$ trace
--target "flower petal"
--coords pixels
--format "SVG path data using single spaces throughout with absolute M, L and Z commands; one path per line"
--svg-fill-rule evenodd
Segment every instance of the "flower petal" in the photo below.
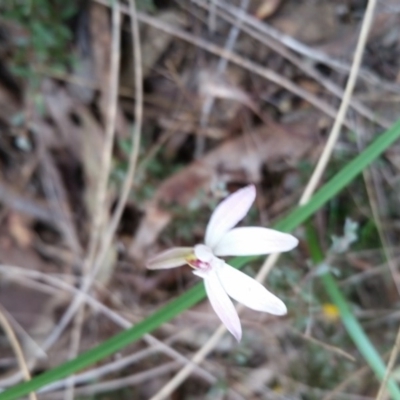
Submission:
M 260 227 L 241 227 L 230 230 L 226 233 L 218 243 L 213 250 L 215 255 L 220 256 L 232 256 L 255 255 L 277 253 L 288 251 L 297 246 L 298 240 L 292 235 L 274 230 Z
M 241 220 L 242 220 L 247 213 L 255 199 L 256 195 L 255 185 L 250 185 L 235 192 L 229 196 L 219 204 L 212 214 L 206 230 L 205 239 L 205 244 L 212 249 L 220 240 L 226 232 L 232 228 Z
M 165 269 L 178 267 L 187 264 L 186 259 L 192 255 L 193 255 L 193 248 L 189 247 L 177 247 L 165 251 L 159 254 L 147 261 L 146 266 L 149 269 Z
M 229 296 L 251 309 L 270 313 L 276 315 L 284 315 L 287 313 L 287 309 L 284 303 L 277 297 L 270 292 L 260 283 L 249 276 L 225 263 L 225 264 L 216 271 L 220 279 L 221 284 Z
M 202 244 L 199 244 L 194 246 L 194 253 L 197 258 L 198 259 L 204 262 L 211 262 L 212 259 L 215 258 L 210 248 Z
M 210 302 L 215 312 L 232 335 L 239 341 L 240 341 L 242 335 L 241 324 L 236 310 L 232 302 L 224 290 L 222 285 L 215 271 L 211 271 L 204 276 L 205 288 Z

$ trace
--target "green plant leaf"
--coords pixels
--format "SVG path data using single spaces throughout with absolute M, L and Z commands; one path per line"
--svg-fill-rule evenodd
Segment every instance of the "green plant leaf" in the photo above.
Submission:
M 338 309 L 343 323 L 349 335 L 366 361 L 379 379 L 383 380 L 385 373 L 386 367 L 378 352 L 367 336 L 362 327 L 354 315 L 349 305 L 337 284 L 335 279 L 331 273 L 328 271 L 319 276 L 324 286 L 326 291 Z M 321 264 L 324 260 L 324 256 L 319 244 L 316 232 L 309 222 L 307 225 L 307 239 L 309 246 L 311 257 L 315 265 Z M 387 383 L 387 388 L 393 400 L 400 400 L 400 391 L 393 379 L 389 379 Z
M 101 360 L 140 338 L 145 334 L 154 330 L 180 313 L 197 303 L 205 297 L 204 284 L 200 283 L 135 326 L 107 340 L 90 350 L 81 354 L 77 357 L 41 374 L 30 381 L 21 383 L 7 390 L 0 394 L 0 400 L 12 400 L 27 394 L 55 381 L 70 375 Z M 317 192 L 307 204 L 297 208 L 276 224 L 275 228 L 287 232 L 293 230 L 305 221 L 346 186 L 396 140 L 400 137 L 400 120 L 382 134 L 359 155 L 348 164 Z M 256 259 L 251 257 L 234 259 L 230 264 L 240 267 L 250 260 Z

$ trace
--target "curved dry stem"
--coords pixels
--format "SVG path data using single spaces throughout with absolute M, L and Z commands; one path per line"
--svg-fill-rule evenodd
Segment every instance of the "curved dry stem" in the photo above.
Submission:
M 376 0 L 369 0 L 362 24 L 360 33 L 356 48 L 352 66 L 346 86 L 343 98 L 340 105 L 338 113 L 323 152 L 299 202 L 300 205 L 304 205 L 309 201 L 317 186 L 324 172 L 329 161 L 334 147 L 337 142 L 351 99 L 352 94 L 354 89 L 361 64 L 362 58 L 368 37 L 368 33 L 371 27 L 374 11 L 376 4 Z
M 0 307 L 0 324 L 3 330 L 7 337 L 16 357 L 23 376 L 26 381 L 31 380 L 31 376 L 21 347 L 17 338 L 10 324 L 5 316 L 1 306 Z M 37 395 L 33 392 L 29 394 L 30 400 L 37 400 Z
M 121 16 L 118 2 L 114 2 L 112 9 L 112 37 L 111 50 L 110 73 L 108 96 L 107 121 L 105 136 L 101 160 L 101 170 L 96 199 L 96 204 L 93 217 L 94 217 L 91 232 L 88 251 L 83 267 L 83 275 L 86 276 L 90 271 L 97 249 L 100 245 L 100 235 L 103 228 L 107 208 L 106 199 L 108 181 L 110 173 L 112 156 L 112 152 L 115 134 L 118 97 L 118 90 L 120 59 L 121 25 Z M 80 302 L 77 308 L 77 314 L 75 318 L 72 332 L 69 356 L 70 360 L 78 355 L 80 343 L 82 327 L 84 322 L 85 308 L 83 305 L 80 309 L 82 302 Z M 72 375 L 69 379 L 65 396 L 65 400 L 73 400 L 74 396 L 74 376 Z M 77 298 L 81 299 L 81 295 Z
M 387 383 L 390 377 L 390 375 L 394 367 L 400 348 L 400 327 L 399 327 L 394 346 L 391 352 L 388 364 L 386 370 L 385 375 L 382 381 L 377 395 L 376 400 L 383 400 L 385 397 L 385 388 L 387 387 Z

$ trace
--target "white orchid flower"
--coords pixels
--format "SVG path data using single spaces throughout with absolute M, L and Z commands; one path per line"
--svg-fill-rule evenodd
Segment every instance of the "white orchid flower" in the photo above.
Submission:
M 288 251 L 297 246 L 298 240 L 292 235 L 261 227 L 246 227 L 232 228 L 246 215 L 255 199 L 257 193 L 253 184 L 239 190 L 229 196 L 217 206 L 211 217 L 206 229 L 204 244 L 198 244 L 193 247 L 177 247 L 163 252 L 148 261 L 147 268 L 152 269 L 164 269 L 178 267 L 187 264 L 194 269 L 193 273 L 203 278 L 207 295 L 214 310 L 226 327 L 239 342 L 242 335 L 241 324 L 236 310 L 229 297 L 256 311 L 267 312 L 276 315 L 284 315 L 287 311 L 285 304 L 262 285 L 254 279 L 227 264 L 220 256 L 229 256 L 260 255 Z

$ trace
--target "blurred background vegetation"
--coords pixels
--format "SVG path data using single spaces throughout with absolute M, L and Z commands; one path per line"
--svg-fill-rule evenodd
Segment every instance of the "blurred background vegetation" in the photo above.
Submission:
M 138 0 L 142 60 L 135 59 L 128 4 L 121 2 L 121 19 L 116 27 L 107 1 L 11 0 L 0 2 L 0 310 L 16 333 L 33 376 L 49 369 L 118 333 L 122 327 L 90 308 L 82 308 L 50 347 L 43 349 L 75 295 L 54 283 L 61 281 L 77 288 L 90 270 L 90 243 L 99 254 L 132 162 L 132 132 L 139 123 L 134 109 L 138 94 L 133 78 L 139 61 L 143 68 L 143 119 L 138 163 L 119 225 L 106 249 L 91 292 L 94 298 L 131 323 L 139 322 L 198 282 L 189 268 L 152 273 L 145 270 L 145 258 L 171 246 L 189 246 L 201 242 L 210 213 L 227 194 L 252 182 L 257 186 L 257 202 L 242 224 L 271 226 L 297 204 L 325 144 L 347 80 L 367 3 L 359 0 L 335 0 L 327 3 L 310 0 L 188 1 Z M 379 383 L 345 330 L 338 311 L 318 278 L 327 268 L 333 274 L 352 311 L 381 356 L 387 360 L 396 338 L 399 316 L 399 189 L 400 147 L 396 143 L 374 164 L 313 216 L 310 222 L 326 259 L 320 266 L 313 263 L 304 226 L 294 232 L 301 242 L 296 250 L 282 257 L 267 279 L 266 286 L 286 302 L 290 313 L 282 319 L 246 310 L 243 314 L 244 336 L 240 345 L 227 335 L 219 342 L 211 356 L 174 393 L 170 399 L 350 399 L 375 399 Z M 399 118 L 400 70 L 400 8 L 396 1 L 382 0 L 377 4 L 351 106 L 322 183 L 326 182 Z M 90 369 L 91 373 L 74 386 L 66 381 L 40 395 L 38 399 L 150 399 L 179 369 L 181 364 L 145 341 L 140 341 Z M 205 300 L 152 333 L 175 351 L 190 359 L 220 324 Z M 20 382 L 19 367 L 5 330 L 0 329 L 0 389 Z M 110 168 L 105 170 L 109 125 L 112 131 Z M 260 260 L 248 264 L 243 270 L 254 277 L 261 264 Z M 113 78 L 111 60 L 120 50 L 117 79 Z M 99 181 L 107 184 L 103 202 L 99 191 Z M 395 363 L 392 376 L 398 382 L 399 370 Z M 116 30 L 120 33 L 121 41 L 114 48 Z M 118 98 L 112 98 L 112 86 L 117 86 Z M 110 111 L 114 105 L 116 118 L 111 123 Z

